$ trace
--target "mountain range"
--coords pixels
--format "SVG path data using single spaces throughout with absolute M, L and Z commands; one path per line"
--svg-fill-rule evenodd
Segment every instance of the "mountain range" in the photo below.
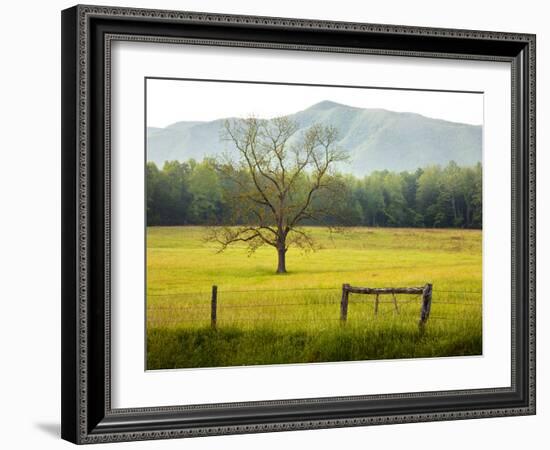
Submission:
M 427 117 L 414 113 L 354 107 L 329 101 L 323 101 L 306 109 L 287 116 L 298 124 L 299 128 L 297 135 L 315 123 L 335 126 L 338 130 L 338 145 L 349 153 L 351 160 L 339 169 L 343 172 L 361 176 L 377 170 L 408 171 L 434 164 L 444 165 L 453 160 L 460 165 L 473 165 L 482 160 L 482 126 L 451 122 Z M 207 156 L 215 156 L 224 151 L 233 151 L 229 143 L 220 140 L 220 132 L 226 119 L 222 118 L 214 121 L 184 121 L 175 123 L 164 128 L 147 127 L 147 160 L 155 162 L 160 168 L 167 159 L 183 161 L 193 158 L 200 161 Z

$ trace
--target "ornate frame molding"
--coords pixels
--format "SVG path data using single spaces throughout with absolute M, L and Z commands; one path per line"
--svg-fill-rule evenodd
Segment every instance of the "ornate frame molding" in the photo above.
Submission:
M 63 170 L 63 188 L 72 190 L 64 195 L 63 221 L 65 225 L 63 263 L 63 377 L 72 381 L 63 390 L 62 437 L 77 443 L 90 443 L 323 428 L 535 414 L 535 40 L 535 35 L 326 21 L 91 6 L 77 6 L 63 12 L 64 41 L 63 60 L 64 91 Z M 512 124 L 513 182 L 512 241 L 513 301 L 512 384 L 510 388 L 298 400 L 115 410 L 111 409 L 110 395 L 110 49 L 114 40 L 203 45 L 238 46 L 273 49 L 394 55 L 401 56 L 506 61 L 512 64 Z M 260 423 L 175 426 L 168 426 L 169 415 L 197 409 L 234 408 L 247 406 L 278 407 L 358 400 L 368 401 L 397 399 L 413 402 L 426 397 L 469 396 L 516 393 L 522 386 L 528 397 L 502 407 L 438 410 L 399 414 L 345 415 L 332 418 L 284 420 Z M 245 28 L 249 33 L 268 29 L 271 33 L 325 31 L 344 37 L 350 33 L 366 37 L 376 36 L 378 44 L 388 38 L 413 39 L 408 49 L 253 41 L 204 37 L 174 37 L 92 30 L 98 19 L 138 24 L 157 23 L 172 27 L 191 25 L 211 29 Z M 94 117 L 90 114 L 92 97 L 98 94 L 91 81 L 98 73 L 96 55 L 98 48 L 92 41 L 99 35 L 104 48 L 101 63 L 105 70 L 103 86 L 102 166 L 103 180 L 93 179 L 97 173 L 91 164 Z M 412 48 L 418 37 L 469 43 L 473 51 L 483 42 L 498 42 L 505 51 L 488 54 L 465 51 L 447 53 L 436 48 L 417 50 Z M 91 266 L 98 262 L 93 255 L 97 245 L 102 245 L 103 273 L 103 323 L 98 325 L 91 317 L 98 305 L 92 304 L 97 273 L 91 274 Z M 104 348 L 103 384 L 89 368 L 98 362 L 91 359 L 90 353 L 102 341 Z M 103 408 L 90 402 L 91 392 L 96 392 L 96 385 L 103 385 Z M 525 338 L 526 353 L 517 361 L 516 332 Z M 96 185 L 103 182 L 101 206 L 104 216 L 98 218 Z M 103 240 L 94 241 L 90 233 L 97 233 L 97 220 L 103 220 Z M 140 421 L 144 414 L 155 415 L 157 427 Z M 120 426 L 120 419 L 136 418 L 134 424 Z M 515 315 L 522 307 L 526 309 L 522 318 Z M 94 327 L 103 332 L 103 338 L 98 337 Z M 521 374 L 515 373 L 518 362 L 522 370 Z M 516 167 L 516 153 L 522 166 Z M 516 298 L 522 290 L 527 296 Z M 520 255 L 514 255 L 516 248 L 522 251 Z M 522 264 L 516 269 L 518 258 Z

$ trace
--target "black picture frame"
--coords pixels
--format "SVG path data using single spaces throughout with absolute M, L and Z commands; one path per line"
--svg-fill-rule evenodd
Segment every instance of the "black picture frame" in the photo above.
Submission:
M 523 34 L 280 18 L 227 15 L 79 5 L 62 11 L 62 437 L 77 444 L 245 433 L 535 414 L 535 35 Z M 170 42 L 186 39 L 215 41 L 220 45 L 238 45 L 254 47 L 361 53 L 423 57 L 508 61 L 512 68 L 512 193 L 512 287 L 512 361 L 511 386 L 502 388 L 306 399 L 203 405 L 122 409 L 112 409 L 110 397 L 110 214 L 109 79 L 110 43 L 116 39 Z

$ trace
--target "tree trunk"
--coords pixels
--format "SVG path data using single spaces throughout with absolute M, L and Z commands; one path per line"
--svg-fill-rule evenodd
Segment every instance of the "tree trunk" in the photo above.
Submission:
M 456 224 L 457 219 L 458 215 L 456 206 L 456 202 L 453 194 L 451 194 L 451 201 L 453 212 L 453 216 L 455 224 Z
M 277 248 L 278 256 L 278 262 L 277 273 L 280 274 L 282 273 L 286 273 L 286 249 L 284 246 L 280 246 Z

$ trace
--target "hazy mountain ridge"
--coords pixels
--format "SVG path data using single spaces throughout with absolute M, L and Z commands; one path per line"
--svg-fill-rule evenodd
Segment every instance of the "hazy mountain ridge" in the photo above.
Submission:
M 430 118 L 414 113 L 404 113 L 378 109 L 366 109 L 344 105 L 329 101 L 323 101 L 289 116 L 300 126 L 297 136 L 314 123 L 329 124 L 337 128 L 339 132 L 339 145 L 350 153 L 350 163 L 340 167 L 342 171 L 361 175 L 377 170 L 387 169 L 393 171 L 412 170 L 432 164 L 444 165 L 453 160 L 460 165 L 473 165 L 482 160 L 482 127 Z M 200 160 L 206 156 L 214 156 L 225 150 L 232 151 L 230 143 L 220 141 L 220 133 L 225 119 L 204 122 L 192 121 L 177 122 L 165 128 L 147 128 L 147 159 L 161 166 L 167 160 L 178 160 L 183 161 L 193 158 Z

